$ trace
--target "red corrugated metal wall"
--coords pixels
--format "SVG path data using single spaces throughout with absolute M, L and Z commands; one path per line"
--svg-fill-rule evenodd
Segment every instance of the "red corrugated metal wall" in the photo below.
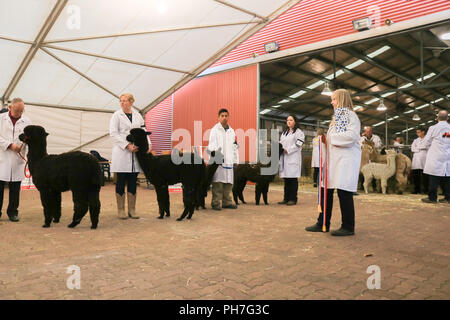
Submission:
M 352 20 L 370 16 L 376 23 L 381 24 L 388 18 L 395 22 L 399 22 L 450 9 L 450 0 L 444 0 L 343 0 L 339 1 L 333 0 L 303 0 L 229 53 L 215 64 L 215 66 L 250 58 L 254 52 L 260 55 L 265 54 L 264 44 L 276 40 L 280 46 L 280 50 L 283 50 L 355 33 L 352 24 Z
M 236 132 L 240 140 L 243 135 L 238 133 L 238 129 L 245 131 L 249 129 L 254 129 L 256 134 L 257 124 L 257 65 L 246 67 L 199 78 L 191 81 L 174 94 L 173 117 L 173 130 L 181 129 L 185 129 L 191 133 L 191 142 L 187 141 L 183 148 L 186 149 L 186 146 L 207 146 L 209 138 L 209 131 L 218 121 L 218 109 L 225 108 L 229 110 L 229 124 Z M 245 146 L 242 140 L 238 141 L 240 145 L 240 161 L 256 161 L 256 138 L 250 139 L 246 137 Z M 201 121 L 201 129 L 194 130 L 194 121 Z M 173 143 L 174 148 L 183 139 L 180 139 Z
M 164 100 L 154 108 L 147 112 L 145 116 L 145 122 L 147 130 L 152 132 L 150 137 L 152 144 L 152 150 L 156 151 L 158 155 L 163 151 L 171 150 L 171 142 L 172 122 L 173 118 L 172 111 L 172 95 Z

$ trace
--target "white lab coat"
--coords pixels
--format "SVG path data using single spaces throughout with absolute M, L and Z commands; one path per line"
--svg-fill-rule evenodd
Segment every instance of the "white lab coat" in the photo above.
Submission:
M 355 112 L 349 110 L 349 121 L 345 132 L 336 132 L 336 129 L 334 125 L 330 126 L 327 135 L 327 142 L 328 180 L 327 189 L 339 189 L 351 192 L 356 192 L 357 188 L 361 158 L 360 129 L 360 122 L 358 117 Z M 321 185 L 324 186 L 324 181 Z
M 9 112 L 5 112 L 0 115 L 0 180 L 3 181 L 13 182 L 22 181 L 25 177 L 24 172 L 25 162 L 19 155 L 19 154 L 7 148 L 12 143 L 20 145 L 23 143 L 19 139 L 19 135 L 23 133 L 23 129 L 31 123 L 30 119 L 22 115 L 20 119 L 16 123 L 14 127 L 9 116 Z M 24 144 L 21 153 L 25 158 L 27 151 L 26 144 Z
M 424 149 L 420 149 L 419 146 L 421 142 L 425 138 L 421 138 L 417 137 L 413 142 L 411 146 L 411 150 L 413 154 L 412 165 L 411 169 L 413 170 L 417 170 L 418 169 L 423 170 L 425 166 L 425 164 L 427 153 L 428 148 Z
M 224 160 L 223 164 L 218 167 L 213 177 L 212 182 L 217 182 L 233 184 L 234 175 L 233 174 L 233 165 L 239 163 L 238 145 L 235 144 L 236 138 L 234 130 L 230 126 L 226 131 L 223 127 L 219 121 L 211 130 L 209 139 L 208 150 L 212 151 L 216 151 L 220 149 L 224 156 Z
M 435 176 L 450 176 L 450 125 L 445 121 L 440 121 L 435 125 L 431 126 L 423 140 L 418 144 L 420 149 L 429 147 L 423 173 Z
M 363 140 L 368 140 L 373 142 L 376 149 L 381 149 L 382 147 L 382 143 L 380 137 L 378 135 L 372 134 L 372 135 L 371 139 L 366 138 L 368 137 L 362 136 L 360 138 L 360 144 L 361 144 L 365 141 Z
M 114 113 L 110 121 L 110 136 L 112 137 L 114 145 L 113 144 L 111 163 L 111 172 L 120 172 L 124 173 L 137 172 L 142 172 L 135 154 L 129 151 L 126 147 L 129 143 L 126 138 L 132 128 L 141 128 L 145 129 L 145 122 L 140 114 L 132 108 L 132 123 L 121 109 Z M 150 139 L 149 140 L 150 147 L 151 146 Z
M 283 153 L 280 158 L 279 169 L 279 174 L 280 178 L 297 178 L 301 176 L 301 167 L 302 161 L 301 152 L 305 137 L 304 133 L 298 128 L 293 134 L 290 130 L 287 134 L 283 133 L 280 138 L 280 142 L 287 153 Z
M 311 167 L 314 168 L 319 168 L 320 166 L 320 162 L 319 143 L 320 137 L 318 136 L 312 140 L 312 148 L 313 146 L 312 156 Z M 322 157 L 324 157 L 323 148 L 325 148 L 325 144 L 321 142 Z M 323 158 L 322 161 L 323 163 Z

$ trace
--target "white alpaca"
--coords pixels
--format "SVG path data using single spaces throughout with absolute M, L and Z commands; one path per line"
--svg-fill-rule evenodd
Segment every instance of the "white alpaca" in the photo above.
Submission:
M 396 170 L 396 152 L 393 150 L 387 150 L 387 164 L 371 163 L 367 164 L 362 167 L 361 171 L 364 177 L 364 189 L 366 194 L 368 194 L 368 187 L 371 182 L 373 178 L 381 180 L 382 193 L 386 195 L 387 180 L 395 174 Z

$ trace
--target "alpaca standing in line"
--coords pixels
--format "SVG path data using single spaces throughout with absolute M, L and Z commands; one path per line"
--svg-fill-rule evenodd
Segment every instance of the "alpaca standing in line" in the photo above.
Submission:
M 387 180 L 395 174 L 396 170 L 396 161 L 395 163 L 396 156 L 396 152 L 393 150 L 387 150 L 387 164 L 373 163 L 369 163 L 362 167 L 361 171 L 364 177 L 364 189 L 366 194 L 368 194 L 368 187 L 371 182 L 373 178 L 381 180 L 382 193 L 386 195 L 387 184 Z
M 89 209 L 91 224 L 91 229 L 96 229 L 98 224 L 101 203 L 100 205 L 99 195 L 103 180 L 103 174 L 98 163 L 97 159 L 93 156 L 84 152 L 77 151 L 69 152 L 58 155 L 48 155 L 46 139 L 48 134 L 42 126 L 30 125 L 24 128 L 24 132 L 19 137 L 20 140 L 28 145 L 29 151 L 27 156 L 29 169 L 33 178 L 33 182 L 39 191 L 44 211 L 45 223 L 42 227 L 49 228 L 52 221 L 58 224 L 61 214 L 61 192 L 72 190 L 74 206 L 73 222 L 67 226 L 73 228 L 80 223 L 82 219 Z

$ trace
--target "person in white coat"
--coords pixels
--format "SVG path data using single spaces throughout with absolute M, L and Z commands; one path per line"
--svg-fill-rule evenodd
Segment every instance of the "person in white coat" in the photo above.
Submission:
M 448 122 L 448 112 L 442 109 L 438 114 L 438 123 L 430 127 L 425 137 L 420 143 L 419 148 L 425 148 L 429 147 L 426 158 L 424 170 L 425 174 L 429 175 L 429 183 L 428 198 L 421 199 L 423 202 L 430 203 L 437 203 L 437 190 L 440 180 L 443 180 L 444 192 L 445 198 L 439 200 L 439 202 L 445 202 L 450 203 L 450 125 Z
M 425 164 L 427 152 L 428 148 L 419 149 L 419 146 L 422 140 L 424 139 L 426 131 L 424 127 L 419 127 L 416 131 L 418 138 L 415 139 L 411 145 L 411 150 L 413 154 L 411 171 L 412 169 L 412 177 L 415 188 L 413 194 L 420 194 L 423 189 L 424 194 L 428 192 L 428 177 L 423 171 Z
M 3 205 L 4 186 L 7 181 L 9 185 L 9 202 L 7 210 L 7 214 L 10 220 L 14 222 L 19 221 L 18 214 L 18 210 L 20 198 L 20 190 L 21 182 L 25 177 L 24 171 L 25 165 L 25 161 L 22 157 L 26 152 L 22 146 L 19 136 L 23 131 L 26 126 L 31 124 L 30 119 L 23 115 L 24 109 L 24 102 L 19 98 L 14 98 L 9 107 L 9 112 L 2 113 L 0 116 L 0 217 L 2 214 L 1 210 Z
M 295 205 L 297 203 L 298 185 L 298 179 L 301 175 L 301 167 L 302 159 L 301 152 L 305 137 L 303 131 L 298 128 L 298 123 L 294 115 L 289 115 L 286 120 L 286 127 L 281 135 L 280 140 L 283 150 L 283 152 L 280 157 L 279 168 L 279 176 L 284 179 L 284 199 L 277 204 Z
M 142 171 L 140 167 L 135 153 L 138 151 L 137 147 L 126 140 L 127 136 L 132 128 L 145 128 L 145 122 L 141 114 L 132 108 L 134 101 L 133 95 L 127 93 L 120 96 L 120 101 L 121 109 L 114 113 L 110 121 L 110 135 L 114 143 L 112 151 L 111 172 L 115 172 L 117 175 L 116 189 L 115 187 L 118 212 L 119 219 L 126 219 L 129 217 L 135 219 L 139 218 L 135 211 L 136 201 L 136 187 L 138 174 Z M 128 214 L 125 211 L 125 186 L 127 186 Z M 149 144 L 151 149 L 151 144 L 149 139 Z
M 381 140 L 379 136 L 373 133 L 372 127 L 368 126 L 367 126 L 364 128 L 364 132 L 360 138 L 360 143 L 362 144 L 365 140 L 373 142 L 376 149 L 380 150 L 381 149 L 383 145 Z
M 324 130 L 322 128 L 318 128 L 316 137 L 312 140 L 312 155 L 311 166 L 314 170 L 313 175 L 314 187 L 317 187 L 320 169 L 320 155 L 319 150 L 320 152 L 319 144 L 321 140 L 321 135 L 325 134 L 324 133 Z
M 361 149 L 359 133 L 360 131 L 360 122 L 358 117 L 353 110 L 353 104 L 349 92 L 344 89 L 338 89 L 332 93 L 331 100 L 334 110 L 334 114 L 327 135 L 326 141 L 328 174 L 327 175 L 327 203 L 325 223 L 326 231 L 329 231 L 332 214 L 334 189 L 337 189 L 342 217 L 342 221 L 341 228 L 332 232 L 332 236 L 348 236 L 354 234 L 355 222 L 355 216 L 353 196 L 357 189 L 359 170 L 361 159 Z M 321 232 L 323 223 L 324 199 L 324 184 L 322 184 L 321 193 L 321 211 L 316 224 L 304 229 L 311 232 Z
M 221 210 L 221 208 L 232 209 L 237 209 L 237 207 L 232 201 L 232 191 L 234 175 L 233 170 L 234 166 L 239 163 L 238 145 L 237 145 L 235 132 L 228 123 L 229 113 L 227 109 L 221 108 L 218 113 L 218 123 L 211 129 L 210 134 L 208 148 L 209 151 L 216 151 L 220 150 L 223 155 L 223 159 L 211 159 L 210 164 L 214 161 L 218 161 L 219 165 L 212 179 L 212 200 L 211 205 L 214 210 Z

